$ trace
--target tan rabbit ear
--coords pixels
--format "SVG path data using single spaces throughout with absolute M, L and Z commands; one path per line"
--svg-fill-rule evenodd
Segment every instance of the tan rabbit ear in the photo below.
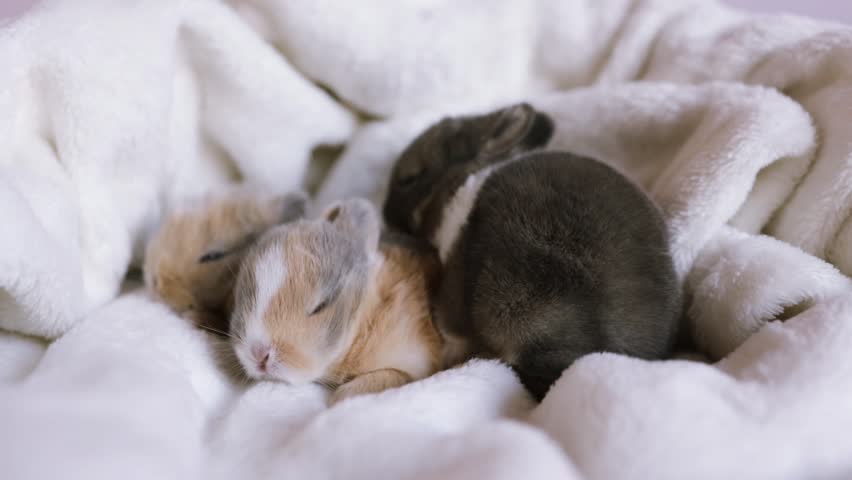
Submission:
M 553 133 L 554 127 L 552 120 L 546 114 L 539 112 L 527 103 L 519 103 L 492 113 L 487 131 L 482 153 L 488 156 L 502 156 L 514 154 L 544 146 L 550 139 Z
M 377 248 L 381 230 L 381 222 L 376 208 L 368 201 L 364 199 L 356 198 L 335 203 L 328 207 L 322 215 L 322 218 L 343 232 L 354 237 L 362 239 L 368 248 Z

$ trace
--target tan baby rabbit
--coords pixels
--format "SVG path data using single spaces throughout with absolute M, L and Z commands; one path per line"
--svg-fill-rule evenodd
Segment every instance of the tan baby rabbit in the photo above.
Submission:
M 438 276 L 439 263 L 431 250 L 420 251 L 407 245 L 386 239 L 380 243 L 381 224 L 377 211 L 365 200 L 350 200 L 330 207 L 319 219 L 280 226 L 267 233 L 249 253 L 240 271 L 235 292 L 236 303 L 231 323 L 231 334 L 237 356 L 250 378 L 282 381 L 292 384 L 318 383 L 334 389 L 330 403 L 355 395 L 383 391 L 430 375 L 440 367 L 441 339 L 431 320 L 426 284 Z
M 200 326 L 223 333 L 228 331 L 228 320 L 233 304 L 233 287 L 241 260 L 259 237 L 273 226 L 300 218 L 306 210 L 307 197 L 301 193 L 278 195 L 252 191 L 247 187 L 234 187 L 184 205 L 167 216 L 147 245 L 143 270 L 146 286 L 176 312 L 190 318 Z

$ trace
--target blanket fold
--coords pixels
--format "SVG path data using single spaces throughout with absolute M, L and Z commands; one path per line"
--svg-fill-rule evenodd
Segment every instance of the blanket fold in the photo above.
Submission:
M 3 178 L 22 199 L 3 202 L 16 235 L 6 237 L 0 264 L 4 265 L 0 286 L 15 293 L 1 303 L 0 327 L 53 338 L 67 331 L 86 312 L 116 296 L 123 277 L 148 228 L 172 201 L 241 178 L 282 191 L 299 187 L 313 148 L 324 143 L 341 143 L 351 134 L 355 124 L 354 116 L 297 73 L 230 10 L 216 2 L 163 0 L 123 5 L 101 0 L 85 2 L 46 2 L 0 33 L 0 63 L 3 74 L 0 104 L 8 114 L 2 128 L 7 147 L 0 155 Z M 38 269 L 39 257 L 50 257 L 50 272 Z

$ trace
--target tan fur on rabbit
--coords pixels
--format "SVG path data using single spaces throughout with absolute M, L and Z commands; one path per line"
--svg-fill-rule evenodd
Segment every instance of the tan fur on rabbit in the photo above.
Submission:
M 236 187 L 190 202 L 168 215 L 148 243 L 145 256 L 144 273 L 146 286 L 176 312 L 209 329 L 227 333 L 228 321 L 233 305 L 233 287 L 241 260 L 261 235 L 274 226 L 300 217 L 305 213 L 307 198 L 302 192 L 283 195 L 254 192 L 247 187 Z
M 331 397 L 332 403 L 354 395 L 377 392 L 423 378 L 435 372 L 440 365 L 441 337 L 433 325 L 428 300 L 428 283 L 437 277 L 439 264 L 433 251 L 420 251 L 398 243 L 379 242 L 381 226 L 376 210 L 366 200 L 351 200 L 330 207 L 319 219 L 294 223 L 273 229 L 254 247 L 242 266 L 236 286 L 236 303 L 231 325 L 235 352 L 249 377 L 282 381 L 292 384 L 319 383 L 335 389 Z

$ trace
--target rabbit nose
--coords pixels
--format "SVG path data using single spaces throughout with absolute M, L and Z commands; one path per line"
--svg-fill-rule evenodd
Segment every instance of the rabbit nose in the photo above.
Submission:
M 266 372 L 268 359 L 269 359 L 269 353 L 266 353 L 263 357 L 263 358 L 258 361 L 258 367 L 262 372 Z
M 263 345 L 256 344 L 252 346 L 252 355 L 257 363 L 258 369 L 262 372 L 266 372 L 267 368 L 268 361 L 270 356 L 270 348 Z

